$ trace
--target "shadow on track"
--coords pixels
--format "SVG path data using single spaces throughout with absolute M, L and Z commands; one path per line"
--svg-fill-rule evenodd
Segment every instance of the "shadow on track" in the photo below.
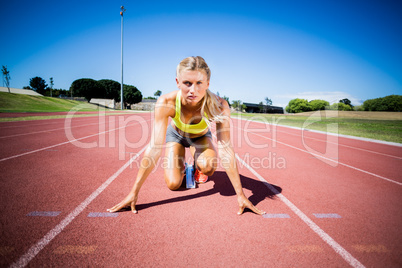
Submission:
M 209 177 L 209 181 L 206 183 L 214 183 L 213 189 L 210 189 L 203 192 L 173 198 L 149 203 L 141 204 L 137 204 L 136 207 L 137 210 L 141 210 L 152 207 L 176 202 L 180 202 L 188 200 L 210 196 L 218 193 L 223 196 L 235 196 L 235 192 L 226 173 L 221 171 L 216 171 L 213 176 Z M 276 189 L 277 193 L 273 192 L 269 189 L 261 182 L 251 178 L 244 176 L 240 175 L 241 180 L 243 188 L 252 191 L 252 195 L 248 197 L 249 199 L 255 206 L 262 201 L 267 198 L 274 199 L 276 194 L 282 192 L 282 189 L 278 186 L 272 185 Z M 179 191 L 191 191 L 191 189 L 186 189 L 180 188 Z M 120 211 L 130 211 L 130 208 L 125 208 Z M 252 212 L 247 209 L 243 212 Z

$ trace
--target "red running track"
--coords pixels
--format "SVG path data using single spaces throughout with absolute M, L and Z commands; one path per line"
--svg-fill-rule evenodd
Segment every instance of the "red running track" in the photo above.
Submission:
M 173 192 L 166 188 L 163 178 L 163 158 L 140 191 L 137 216 L 128 211 L 112 214 L 105 211 L 124 197 L 132 186 L 140 157 L 149 139 L 152 113 L 129 115 L 113 115 L 73 118 L 71 122 L 61 119 L 0 123 L 1 218 L 0 265 L 4 267 L 82 266 L 123 267 L 147 266 L 180 267 L 196 266 L 203 267 L 241 266 L 254 267 L 402 267 L 402 235 L 400 231 L 402 191 L 401 163 L 402 155 L 401 146 L 366 141 L 254 122 L 232 119 L 232 135 L 244 190 L 250 201 L 268 213 L 263 217 L 248 212 L 238 217 L 236 196 L 225 173 L 220 169 L 211 177 L 209 182 L 190 190 L 183 189 Z

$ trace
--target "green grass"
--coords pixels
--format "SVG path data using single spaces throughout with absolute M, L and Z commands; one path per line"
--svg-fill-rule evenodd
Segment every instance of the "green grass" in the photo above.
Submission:
M 134 111 L 116 111 L 112 109 L 108 109 L 100 108 L 99 106 L 85 102 L 56 98 L 18 94 L 4 92 L 0 92 L 0 122 L 21 121 L 65 118 L 67 115 L 55 115 L 50 113 L 57 112 L 67 112 L 71 110 L 75 110 L 80 112 L 84 111 L 85 112 L 91 111 L 98 112 L 103 112 L 106 114 L 112 114 L 116 115 L 121 114 L 126 114 Z M 1 117 L 1 113 L 45 113 L 49 111 L 49 115 L 32 115 L 12 117 Z M 74 117 L 81 117 L 92 116 L 95 114 L 74 114 Z
M 56 98 L 37 96 L 26 95 L 3 92 L 0 92 L 0 112 L 54 112 L 64 112 L 68 111 L 77 106 L 80 105 L 80 111 L 98 111 L 98 106 L 91 104 L 72 100 L 68 100 Z
M 384 116 L 380 119 L 371 119 L 379 116 L 375 114 L 366 114 L 364 119 L 360 118 L 356 119 L 346 113 L 338 113 L 338 116 L 331 115 L 331 117 L 319 116 L 290 115 L 256 114 L 243 114 L 231 114 L 234 116 L 240 116 L 244 119 L 248 119 L 258 121 L 264 121 L 273 124 L 283 125 L 307 129 L 336 133 L 336 129 L 339 134 L 348 135 L 392 142 L 402 143 L 402 120 L 394 120 L 395 116 L 399 117 L 399 115 L 391 114 L 387 117 Z M 332 127 L 335 131 L 331 131 Z

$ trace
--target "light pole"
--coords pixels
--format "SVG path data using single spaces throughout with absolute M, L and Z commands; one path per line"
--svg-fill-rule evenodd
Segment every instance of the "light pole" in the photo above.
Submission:
M 120 11 L 121 19 L 121 110 L 123 110 L 124 103 L 123 100 L 123 13 L 127 10 L 123 7 L 125 6 L 121 6 L 121 13 Z

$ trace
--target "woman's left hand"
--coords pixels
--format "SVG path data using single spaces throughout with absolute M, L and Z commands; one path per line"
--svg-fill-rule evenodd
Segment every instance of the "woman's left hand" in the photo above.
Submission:
M 266 213 L 265 211 L 262 211 L 257 208 L 243 195 L 239 196 L 238 195 L 239 210 L 237 214 L 239 215 L 243 214 L 245 208 L 249 208 L 251 210 L 255 213 L 259 215 L 262 215 Z

